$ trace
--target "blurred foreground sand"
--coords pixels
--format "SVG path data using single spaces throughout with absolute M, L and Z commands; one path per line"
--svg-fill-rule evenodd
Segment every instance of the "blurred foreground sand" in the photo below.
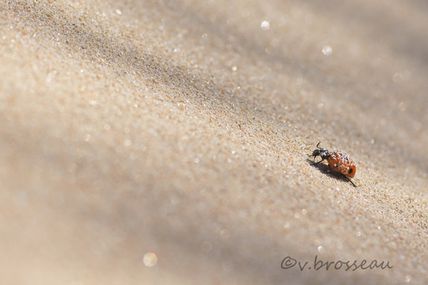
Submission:
M 214 1 L 140 1 L 62 0 L 0 1 L 0 253 L 0 284 L 428 284 L 428 133 L 425 128 L 428 123 L 428 36 L 428 6 L 422 1 L 327 1 Z M 325 147 L 346 150 L 358 164 L 357 188 L 308 164 L 307 157 L 319 139 Z M 342 270 L 316 271 L 282 270 L 279 263 L 288 255 L 305 262 L 317 255 L 324 260 L 388 260 L 394 269 L 347 272 Z M 159 257 L 156 266 L 146 267 L 142 259 L 146 252 L 153 252 Z

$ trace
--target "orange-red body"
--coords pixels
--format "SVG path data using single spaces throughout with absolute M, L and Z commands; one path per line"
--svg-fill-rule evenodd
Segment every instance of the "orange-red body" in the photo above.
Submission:
M 352 178 L 355 176 L 356 172 L 356 166 L 355 164 L 349 157 L 346 153 L 336 151 L 331 153 L 327 159 L 329 167 L 332 171 L 340 173 L 348 177 Z

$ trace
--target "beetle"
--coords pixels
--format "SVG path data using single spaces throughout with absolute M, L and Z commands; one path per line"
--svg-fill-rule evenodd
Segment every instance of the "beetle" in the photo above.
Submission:
M 357 187 L 350 178 L 354 177 L 356 173 L 356 165 L 352 159 L 351 159 L 347 153 L 339 151 L 335 151 L 331 152 L 324 148 L 320 147 L 320 142 L 317 142 L 316 149 L 312 152 L 312 156 L 315 162 L 316 157 L 320 156 L 321 160 L 313 164 L 317 165 L 325 160 L 327 160 L 330 170 L 341 175 L 346 179 L 351 182 L 354 187 Z

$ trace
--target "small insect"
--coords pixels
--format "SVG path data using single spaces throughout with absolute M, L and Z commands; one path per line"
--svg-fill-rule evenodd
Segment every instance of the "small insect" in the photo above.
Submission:
M 314 159 L 319 155 L 322 159 L 314 164 L 316 165 L 320 163 L 325 160 L 327 160 L 330 170 L 337 173 L 343 175 L 354 187 L 358 187 L 349 179 L 354 177 L 356 173 L 356 166 L 347 153 L 337 151 L 331 152 L 326 149 L 319 146 L 320 142 L 316 146 L 317 148 L 313 151 L 312 155 Z

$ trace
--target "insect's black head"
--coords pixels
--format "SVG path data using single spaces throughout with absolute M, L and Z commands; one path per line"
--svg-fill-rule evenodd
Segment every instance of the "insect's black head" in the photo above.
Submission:
M 323 160 L 328 158 L 330 155 L 329 151 L 327 149 L 319 147 L 320 143 L 319 141 L 316 147 L 318 147 L 313 151 L 312 155 L 315 159 L 318 156 L 320 156 Z

